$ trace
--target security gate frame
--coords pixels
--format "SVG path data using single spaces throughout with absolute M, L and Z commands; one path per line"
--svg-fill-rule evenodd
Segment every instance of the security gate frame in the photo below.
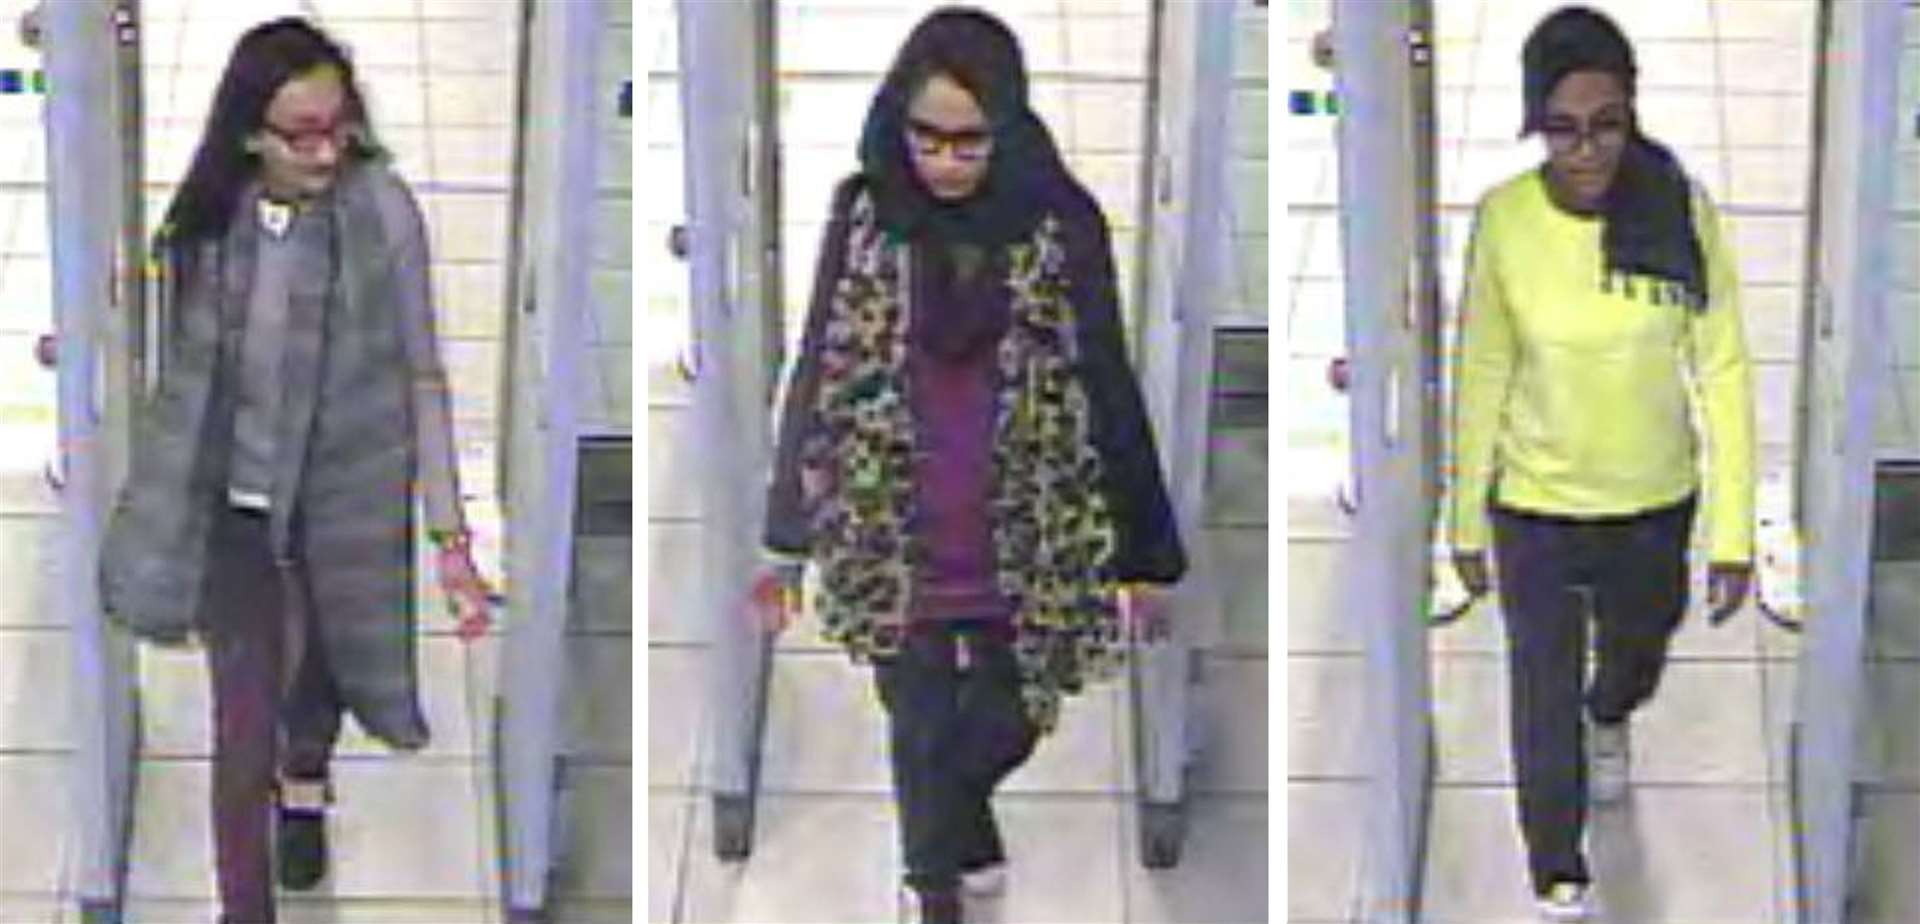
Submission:
M 1847 62 L 1848 67 L 1825 67 L 1818 83 L 1814 201 L 1818 203 L 1810 235 L 1810 294 L 1799 386 L 1802 412 L 1798 509 L 1809 616 L 1805 619 L 1789 765 L 1797 884 L 1795 920 L 1804 924 L 1848 921 L 1851 880 L 1856 867 L 1857 764 L 1864 696 L 1865 629 L 1870 571 L 1877 405 L 1883 389 L 1881 355 L 1891 273 L 1893 175 L 1897 81 L 1903 10 L 1893 3 L 1824 3 L 1821 11 L 1821 62 Z
M 1365 706 L 1369 807 L 1363 838 L 1358 919 L 1369 922 L 1412 922 L 1418 914 L 1434 763 L 1426 622 L 1432 563 L 1430 541 L 1438 497 L 1438 346 L 1440 326 L 1434 219 L 1431 4 L 1341 0 L 1334 8 L 1335 87 L 1341 106 L 1338 131 L 1343 271 L 1345 281 L 1355 517 L 1351 556 L 1366 567 L 1351 569 L 1348 597 L 1362 621 L 1369 693 Z

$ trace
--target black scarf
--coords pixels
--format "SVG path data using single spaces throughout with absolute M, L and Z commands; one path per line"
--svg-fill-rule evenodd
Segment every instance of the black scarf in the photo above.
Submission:
M 1003 281 L 1006 246 L 1031 236 L 1066 169 L 1048 130 L 1029 107 L 1027 76 L 1018 40 L 1003 23 L 981 10 L 948 6 L 928 15 L 910 33 L 869 109 L 860 144 L 861 171 L 875 204 L 877 224 L 891 237 L 915 245 L 915 316 L 911 331 L 915 343 L 942 357 L 961 359 L 1000 341 L 1010 321 Z M 948 74 L 975 96 L 988 121 L 994 144 L 980 189 L 959 202 L 943 202 L 928 191 L 913 168 L 905 137 L 907 109 L 914 95 L 936 74 Z
M 1710 297 L 1701 247 L 1693 221 L 1691 181 L 1672 151 L 1640 131 L 1636 119 L 1614 178 L 1601 203 L 1605 272 L 1600 286 L 1636 295 L 1634 276 L 1653 279 L 1647 286 L 1648 298 L 1657 303 L 1673 303 L 1704 311 Z M 1601 71 L 1619 76 L 1631 105 L 1635 95 L 1637 72 L 1631 45 L 1615 24 L 1603 14 L 1584 7 L 1565 7 L 1544 19 L 1529 36 L 1523 51 L 1525 114 L 1522 136 L 1540 129 L 1545 120 L 1548 96 L 1563 77 L 1576 71 Z

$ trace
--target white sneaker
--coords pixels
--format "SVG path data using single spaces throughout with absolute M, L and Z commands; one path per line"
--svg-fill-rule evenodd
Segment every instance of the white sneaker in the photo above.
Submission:
M 1007 872 L 1006 864 L 1002 862 L 988 865 L 972 871 L 961 872 L 961 889 L 964 894 L 974 897 L 993 897 L 1003 894 L 1006 886 Z
M 1589 779 L 1591 800 L 1597 804 L 1616 803 L 1625 796 L 1629 785 L 1631 756 L 1631 747 L 1628 720 L 1612 724 L 1590 723 L 1588 748 L 1590 756 Z
M 1542 921 L 1555 923 L 1588 921 L 1591 911 L 1588 886 L 1578 882 L 1562 881 L 1553 884 L 1545 895 L 1537 900 Z

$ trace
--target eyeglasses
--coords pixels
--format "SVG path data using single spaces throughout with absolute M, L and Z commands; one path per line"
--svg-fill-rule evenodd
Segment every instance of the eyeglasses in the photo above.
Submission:
M 928 157 L 936 156 L 944 150 L 949 151 L 956 160 L 970 162 L 982 161 L 990 155 L 993 147 L 993 136 L 988 129 L 969 129 L 957 131 L 947 131 L 924 122 L 909 119 L 905 136 L 915 156 Z
M 1561 154 L 1577 151 L 1583 141 L 1588 142 L 1597 150 L 1609 150 L 1622 146 L 1631 130 L 1631 121 L 1627 116 L 1605 115 L 1583 125 L 1572 119 L 1553 118 L 1542 123 L 1541 130 L 1551 151 Z
M 311 155 L 318 152 L 322 144 L 330 144 L 336 151 L 346 147 L 355 136 L 355 127 L 350 123 L 338 122 L 324 128 L 301 131 L 292 131 L 278 127 L 269 122 L 262 122 L 262 130 L 276 138 L 294 152 L 303 155 Z

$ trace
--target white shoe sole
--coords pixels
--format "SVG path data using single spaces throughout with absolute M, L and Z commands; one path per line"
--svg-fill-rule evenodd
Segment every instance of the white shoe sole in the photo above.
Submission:
M 1584 907 L 1578 908 L 1563 906 L 1551 906 L 1541 905 L 1540 910 L 1540 919 L 1549 924 L 1582 924 L 1591 920 L 1590 911 Z
M 968 897 L 987 898 L 1003 895 L 1006 887 L 1006 868 L 1004 864 L 996 864 L 971 872 L 962 872 L 961 877 L 961 892 Z

